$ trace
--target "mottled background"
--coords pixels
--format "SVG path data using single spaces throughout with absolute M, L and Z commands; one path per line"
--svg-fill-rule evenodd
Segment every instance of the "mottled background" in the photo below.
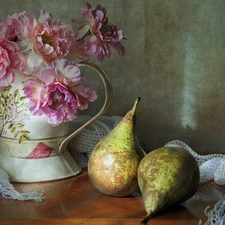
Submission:
M 106 114 L 109 116 L 118 115 L 122 116 L 131 108 L 136 97 L 142 97 L 138 110 L 137 133 L 143 148 L 147 151 L 160 147 L 172 140 L 177 139 L 182 140 L 199 153 L 225 153 L 225 43 L 224 39 L 225 33 L 225 0 L 153 0 L 149 1 L 139 0 L 97 0 L 88 0 L 94 7 L 99 3 L 108 9 L 107 14 L 111 23 L 123 29 L 126 33 L 127 41 L 123 42 L 126 48 L 126 57 L 119 57 L 114 50 L 111 60 L 104 62 L 102 66 L 112 81 L 114 91 L 114 95 L 111 105 Z M 80 8 L 85 6 L 86 1 L 78 0 L 18 0 L 0 0 L 0 19 L 16 12 L 26 11 L 34 16 L 41 8 L 51 12 L 55 19 L 61 19 L 69 23 L 71 19 L 81 19 Z M 89 78 L 90 85 L 97 90 L 99 98 L 96 104 L 92 104 L 85 114 L 93 115 L 101 108 L 103 88 L 100 79 L 94 74 L 89 75 L 89 71 L 84 76 Z M 78 25 L 74 24 L 75 30 Z

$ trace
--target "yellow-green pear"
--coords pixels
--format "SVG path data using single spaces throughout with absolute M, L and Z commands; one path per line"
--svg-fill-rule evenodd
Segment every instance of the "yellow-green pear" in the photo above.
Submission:
M 122 197 L 127 196 L 133 193 L 138 190 L 137 173 L 137 169 L 139 164 L 141 160 L 144 156 L 144 152 L 141 147 L 137 138 L 135 129 L 136 113 L 137 106 L 141 98 L 137 98 L 132 109 L 126 114 L 115 128 L 107 135 L 101 140 L 98 143 L 92 152 L 89 159 L 88 164 L 88 171 L 89 177 L 93 185 L 101 192 L 105 194 L 117 197 Z
M 185 150 L 181 148 L 173 147 L 163 147 L 152 151 L 145 156 L 141 161 L 138 168 L 138 182 L 140 189 L 142 193 L 142 198 L 147 214 L 145 218 L 142 221 L 143 225 L 146 222 L 157 213 L 164 210 L 169 207 L 174 205 L 179 204 L 187 200 L 195 194 L 198 189 L 199 185 L 199 181 L 200 177 L 199 168 L 195 159 L 190 153 Z

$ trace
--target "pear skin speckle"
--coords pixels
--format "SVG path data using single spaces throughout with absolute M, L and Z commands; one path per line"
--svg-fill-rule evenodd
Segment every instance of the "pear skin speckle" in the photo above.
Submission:
M 133 193 L 139 189 L 137 179 L 137 169 L 139 164 L 141 160 L 144 156 L 144 152 L 141 147 L 138 140 L 136 135 L 135 128 L 136 109 L 140 98 L 137 98 L 132 109 L 127 113 L 116 127 L 96 145 L 89 158 L 88 165 L 88 171 L 89 177 L 93 185 L 101 192 L 105 194 L 117 197 L 124 197 L 129 195 Z
M 138 182 L 140 190 L 142 193 L 142 199 L 147 213 L 146 217 L 141 223 L 146 223 L 151 217 L 157 213 L 166 209 L 173 205 L 179 204 L 187 200 L 195 194 L 198 189 L 200 177 L 199 168 L 195 159 L 192 155 L 182 148 L 163 147 L 158 149 L 154 150 L 146 155 L 141 161 L 138 168 Z

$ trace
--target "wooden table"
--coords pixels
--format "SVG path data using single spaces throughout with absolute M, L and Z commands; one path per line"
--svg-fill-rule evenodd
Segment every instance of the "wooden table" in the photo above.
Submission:
M 104 195 L 95 189 L 90 182 L 87 171 L 83 171 L 82 173 L 75 177 L 57 181 L 38 183 L 27 184 L 15 183 L 13 184 L 16 189 L 21 192 L 28 192 L 38 188 L 43 187 L 45 191 L 45 200 L 40 203 L 33 201 L 23 201 L 11 200 L 0 197 L 0 224 L 4 225 L 13 224 L 18 224 L 25 225 L 30 224 L 34 225 L 37 224 L 48 225 L 52 224 L 57 225 L 61 224 L 66 225 L 84 224 L 93 225 L 138 225 L 145 216 L 145 210 L 140 196 L 137 195 L 124 198 L 117 198 Z M 198 192 L 190 199 L 183 204 L 172 208 L 157 215 L 148 222 L 149 225 L 198 225 L 201 218 L 204 223 L 207 219 L 204 213 L 205 208 L 210 205 L 212 209 L 215 203 L 222 198 L 225 193 L 225 186 L 219 186 L 211 182 L 200 187 Z

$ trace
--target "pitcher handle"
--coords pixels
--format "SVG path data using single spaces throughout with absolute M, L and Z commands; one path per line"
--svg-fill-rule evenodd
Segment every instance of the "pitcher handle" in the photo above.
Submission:
M 97 72 L 101 79 L 104 85 L 105 93 L 105 98 L 104 103 L 100 111 L 93 117 L 87 122 L 71 134 L 62 141 L 59 147 L 59 152 L 65 152 L 66 150 L 67 143 L 74 137 L 92 123 L 105 113 L 109 106 L 110 105 L 113 93 L 112 85 L 108 77 L 104 71 L 101 67 L 95 64 L 91 63 L 79 63 L 78 66 L 86 66 L 91 68 Z

